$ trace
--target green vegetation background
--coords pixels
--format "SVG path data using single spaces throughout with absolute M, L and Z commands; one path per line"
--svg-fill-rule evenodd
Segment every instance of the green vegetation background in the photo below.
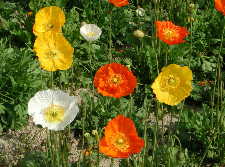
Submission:
M 75 137 L 81 137 L 85 133 L 97 129 L 101 135 L 107 122 L 118 114 L 125 114 L 134 120 L 140 136 L 146 136 L 146 150 L 139 155 L 130 159 L 130 164 L 134 166 L 142 162 L 139 157 L 144 157 L 144 165 L 150 164 L 154 166 L 197 166 L 209 164 L 213 166 L 225 164 L 225 144 L 224 95 L 222 99 L 222 104 L 217 103 L 218 96 L 216 70 L 217 66 L 217 58 L 220 57 L 223 63 L 225 52 L 225 43 L 221 44 L 223 31 L 225 23 L 225 17 L 214 9 L 214 0 L 207 1 L 203 0 L 189 0 L 185 1 L 175 0 L 171 1 L 165 0 L 140 0 L 132 1 L 129 6 L 118 8 L 112 6 L 105 0 L 72 0 L 33 0 L 11 1 L 0 1 L 0 113 L 0 134 L 10 129 L 19 129 L 26 125 L 28 117 L 27 112 L 27 102 L 38 91 L 51 87 L 51 74 L 40 69 L 37 59 L 32 49 L 35 38 L 32 32 L 35 14 L 40 8 L 53 5 L 60 6 L 64 10 L 66 17 L 66 23 L 63 28 L 63 34 L 75 49 L 74 56 L 74 62 L 72 68 L 66 71 L 58 71 L 53 73 L 54 82 L 53 88 L 65 90 L 74 95 L 82 88 L 86 90 L 81 93 L 82 98 L 81 111 L 70 127 L 75 130 Z M 189 66 L 193 72 L 194 77 L 192 94 L 184 102 L 174 107 L 158 104 L 150 87 L 161 68 L 168 64 L 177 64 Z M 104 97 L 98 94 L 93 86 L 93 76 L 99 67 L 109 62 L 109 54 L 112 54 L 113 61 L 123 64 L 130 68 L 138 78 L 138 85 L 134 93 L 130 96 L 119 99 Z M 155 35 L 155 27 L 154 22 L 158 20 L 171 20 L 177 25 L 187 27 L 190 33 L 184 44 L 170 46 L 158 40 Z M 99 40 L 90 44 L 81 37 L 79 31 L 82 21 L 98 25 L 103 32 Z M 151 113 L 160 120 L 166 115 L 174 116 L 180 119 L 172 127 L 168 127 L 166 131 L 159 132 L 159 121 L 155 124 L 148 118 Z M 138 39 L 133 36 L 133 30 L 141 29 L 147 35 L 142 39 Z M 137 5 L 145 9 L 145 16 L 141 17 L 136 14 Z M 220 116 L 218 121 L 217 105 L 221 105 L 220 110 Z M 201 86 L 198 82 L 207 80 L 207 85 Z M 222 67 L 222 76 L 224 76 L 224 67 Z M 87 146 L 93 144 L 86 141 Z M 110 39 L 113 43 L 110 49 Z M 92 160 L 84 162 L 87 164 Z M 27 14 L 31 11 L 32 15 Z

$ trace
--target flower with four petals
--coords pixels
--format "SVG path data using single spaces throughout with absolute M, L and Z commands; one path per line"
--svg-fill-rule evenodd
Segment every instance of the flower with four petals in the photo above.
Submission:
M 74 50 L 74 49 L 61 33 L 47 32 L 46 33 L 40 34 L 35 41 L 34 46 L 34 51 L 35 51 L 41 66 L 44 70 L 51 71 L 62 70 L 66 70 L 70 68 L 72 64 L 73 58 L 72 58 Z
M 215 8 L 225 16 L 225 0 L 214 0 Z
M 102 32 L 101 30 L 97 25 L 93 24 L 83 24 L 85 25 L 81 26 L 80 30 L 80 34 L 88 41 L 93 41 L 97 40 L 100 36 Z
M 99 145 L 99 151 L 104 154 L 111 157 L 116 158 L 127 158 L 133 154 L 139 153 L 144 146 L 144 140 L 138 136 L 135 126 L 132 120 L 122 115 L 118 115 L 118 116 L 109 121 L 106 127 L 104 128 L 105 132 L 105 136 L 100 140 Z
M 109 0 L 107 1 L 117 7 L 121 7 L 125 6 L 129 4 L 129 1 L 127 0 Z
M 156 34 L 158 38 L 169 45 L 171 45 L 183 43 L 186 41 L 184 39 L 189 33 L 185 27 L 181 27 L 174 24 L 170 21 L 157 21 L 155 22 L 156 26 Z
M 94 85 L 97 89 L 99 93 L 100 93 L 104 96 L 108 96 L 112 97 L 119 98 L 123 96 L 126 96 L 132 93 L 137 84 L 137 82 L 136 78 L 130 70 L 126 67 L 120 64 L 116 63 L 110 63 L 112 64 L 107 64 L 101 67 L 96 73 L 94 77 Z
M 50 90 L 39 91 L 29 100 L 28 105 L 28 114 L 32 117 L 35 124 L 40 125 L 44 128 L 48 128 L 50 130 L 56 130 L 54 131 L 62 130 L 74 120 L 79 110 L 77 103 L 77 98 L 74 96 L 70 96 L 66 93 L 60 90 L 52 90 L 48 89 Z
M 65 21 L 65 17 L 64 13 L 61 8 L 60 8 L 56 6 L 49 6 L 51 7 L 46 7 L 41 9 L 36 13 L 35 18 L 35 23 L 33 27 L 33 33 L 37 36 L 42 33 L 51 31 L 52 32 L 61 32 L 61 27 L 64 25 Z
M 192 91 L 192 78 L 193 80 L 192 72 L 187 66 L 183 66 L 183 67 L 176 64 L 171 64 L 161 69 L 163 70 L 162 71 L 155 80 L 151 87 L 152 87 L 153 91 L 156 95 L 156 97 L 158 101 L 172 106 L 176 105 L 189 96 L 191 91 Z

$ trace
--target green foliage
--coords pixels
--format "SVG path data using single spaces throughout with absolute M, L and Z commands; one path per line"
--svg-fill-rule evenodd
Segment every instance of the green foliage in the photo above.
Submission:
M 18 129 L 26 123 L 27 117 L 27 111 L 26 113 L 27 104 L 26 104 L 31 96 L 38 90 L 46 85 L 39 78 L 41 74 L 41 70 L 37 68 L 38 66 L 32 56 L 33 54 L 30 49 L 24 48 L 14 48 L 10 47 L 10 44 L 6 41 L 0 40 L 0 46 L 1 50 L 0 52 L 1 66 L 1 70 L 0 81 L 1 79 L 0 87 L 1 111 L 1 117 L 0 126 L 2 130 L 10 128 L 13 129 Z
M 18 167 L 44 167 L 46 166 L 45 161 L 46 163 L 46 155 L 44 153 L 40 152 L 30 152 L 32 153 L 27 153 L 23 159 L 22 158 L 18 164 Z
M 98 154 L 98 143 L 95 136 L 84 137 L 84 133 L 91 133 L 93 129 L 98 131 L 98 137 L 104 136 L 103 128 L 107 122 L 119 114 L 125 115 L 134 120 L 139 135 L 145 138 L 145 148 L 141 154 L 134 155 L 128 160 L 121 160 L 121 166 L 143 167 L 154 166 L 169 166 L 173 167 L 188 166 L 224 165 L 225 149 L 224 137 L 225 132 L 224 107 L 224 101 L 220 105 L 219 78 L 217 74 L 218 56 L 222 60 L 225 53 L 224 44 L 222 40 L 222 34 L 225 21 L 224 16 L 214 9 L 213 1 L 197 0 L 182 1 L 178 0 L 169 1 L 165 0 L 132 0 L 129 6 L 118 8 L 114 7 L 105 0 L 94 1 L 86 0 L 27 0 L 23 1 L 0 2 L 0 61 L 1 65 L 0 72 L 0 132 L 10 129 L 18 129 L 25 126 L 28 117 L 27 112 L 27 102 L 37 91 L 50 88 L 66 90 L 73 95 L 79 94 L 81 98 L 80 112 L 71 126 L 74 136 L 81 139 L 78 148 L 83 149 L 91 149 L 93 153 L 88 157 L 81 157 L 79 161 L 71 166 L 98 166 L 99 160 L 103 156 Z M 32 32 L 35 14 L 39 9 L 53 5 L 60 6 L 65 13 L 66 22 L 62 29 L 64 35 L 74 48 L 74 56 L 72 68 L 66 71 L 58 71 L 50 74 L 40 68 L 36 57 L 32 50 L 35 38 Z M 193 90 L 190 96 L 182 103 L 175 107 L 170 107 L 157 102 L 151 88 L 153 82 L 162 68 L 169 64 L 178 64 L 190 67 L 193 72 Z M 136 75 L 138 82 L 138 86 L 132 95 L 118 99 L 103 96 L 97 93 L 93 85 L 93 77 L 98 68 L 109 62 L 117 62 L 125 65 Z M 168 46 L 156 37 L 155 20 L 171 20 L 177 25 L 187 27 L 189 34 L 184 44 Z M 81 22 L 96 24 L 102 29 L 102 34 L 99 40 L 89 43 L 80 34 Z M 27 156 L 18 164 L 22 166 L 44 166 L 39 159 L 45 158 L 40 154 L 35 153 Z M 160 126 L 160 122 L 165 114 L 173 114 L 180 118 L 178 122 Z M 141 29 L 145 34 L 144 38 L 138 39 L 133 36 L 133 31 Z M 145 14 L 142 18 L 136 14 L 137 5 L 145 9 Z M 150 120 L 150 114 L 154 115 L 157 121 Z M 161 132 L 161 127 L 168 126 L 167 130 Z M 198 83 L 202 81 L 208 81 L 205 86 Z M 31 16 L 27 15 L 29 11 L 33 12 Z M 224 70 L 220 73 L 224 77 Z M 221 91 L 223 96 L 225 91 Z M 221 99 L 225 99 L 224 95 Z M 171 124 L 175 124 L 174 128 Z

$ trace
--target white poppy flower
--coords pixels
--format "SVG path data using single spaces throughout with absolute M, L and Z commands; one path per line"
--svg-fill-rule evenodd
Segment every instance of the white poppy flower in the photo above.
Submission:
M 40 91 L 38 92 L 29 100 L 28 105 L 28 114 L 33 117 L 33 120 L 35 124 L 43 125 L 42 126 L 43 128 L 47 127 L 50 130 L 56 130 L 54 131 L 62 130 L 74 120 L 76 116 L 79 111 L 79 109 L 77 105 L 77 97 L 73 96 L 68 96 L 70 95 L 60 90 L 43 90 L 45 91 Z
M 97 25 L 93 24 L 84 24 L 80 29 L 80 34 L 88 41 L 92 41 L 97 40 L 100 36 L 102 32 L 101 30 Z
M 137 16 L 139 16 L 143 17 L 145 14 L 145 10 L 143 8 L 139 8 L 135 10 L 137 11 L 136 12 Z

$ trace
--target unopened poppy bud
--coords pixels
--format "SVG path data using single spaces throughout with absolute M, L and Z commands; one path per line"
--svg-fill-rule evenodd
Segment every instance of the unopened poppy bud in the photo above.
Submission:
M 32 11 L 28 11 L 30 12 L 27 12 L 27 16 L 32 16 L 33 12 Z
M 134 36 L 138 38 L 143 38 L 145 35 L 143 31 L 139 30 L 135 30 L 133 33 Z
M 98 135 L 98 131 L 96 130 L 92 130 L 92 134 L 94 135 Z
M 91 150 L 87 149 L 86 150 L 85 149 L 83 153 L 85 156 L 89 156 L 92 152 Z
M 189 3 L 189 7 L 192 11 L 195 7 L 195 4 L 191 3 L 190 5 Z
M 90 133 L 86 133 L 83 135 L 87 138 L 90 137 Z
M 84 20 L 82 23 L 81 21 L 81 26 L 82 26 L 86 24 L 87 24 Z
M 192 17 L 188 17 L 187 20 L 189 23 L 192 22 L 194 22 L 196 20 Z
M 139 7 L 140 8 L 136 9 L 136 15 L 139 16 L 143 17 L 145 14 L 145 10 L 144 9 Z

